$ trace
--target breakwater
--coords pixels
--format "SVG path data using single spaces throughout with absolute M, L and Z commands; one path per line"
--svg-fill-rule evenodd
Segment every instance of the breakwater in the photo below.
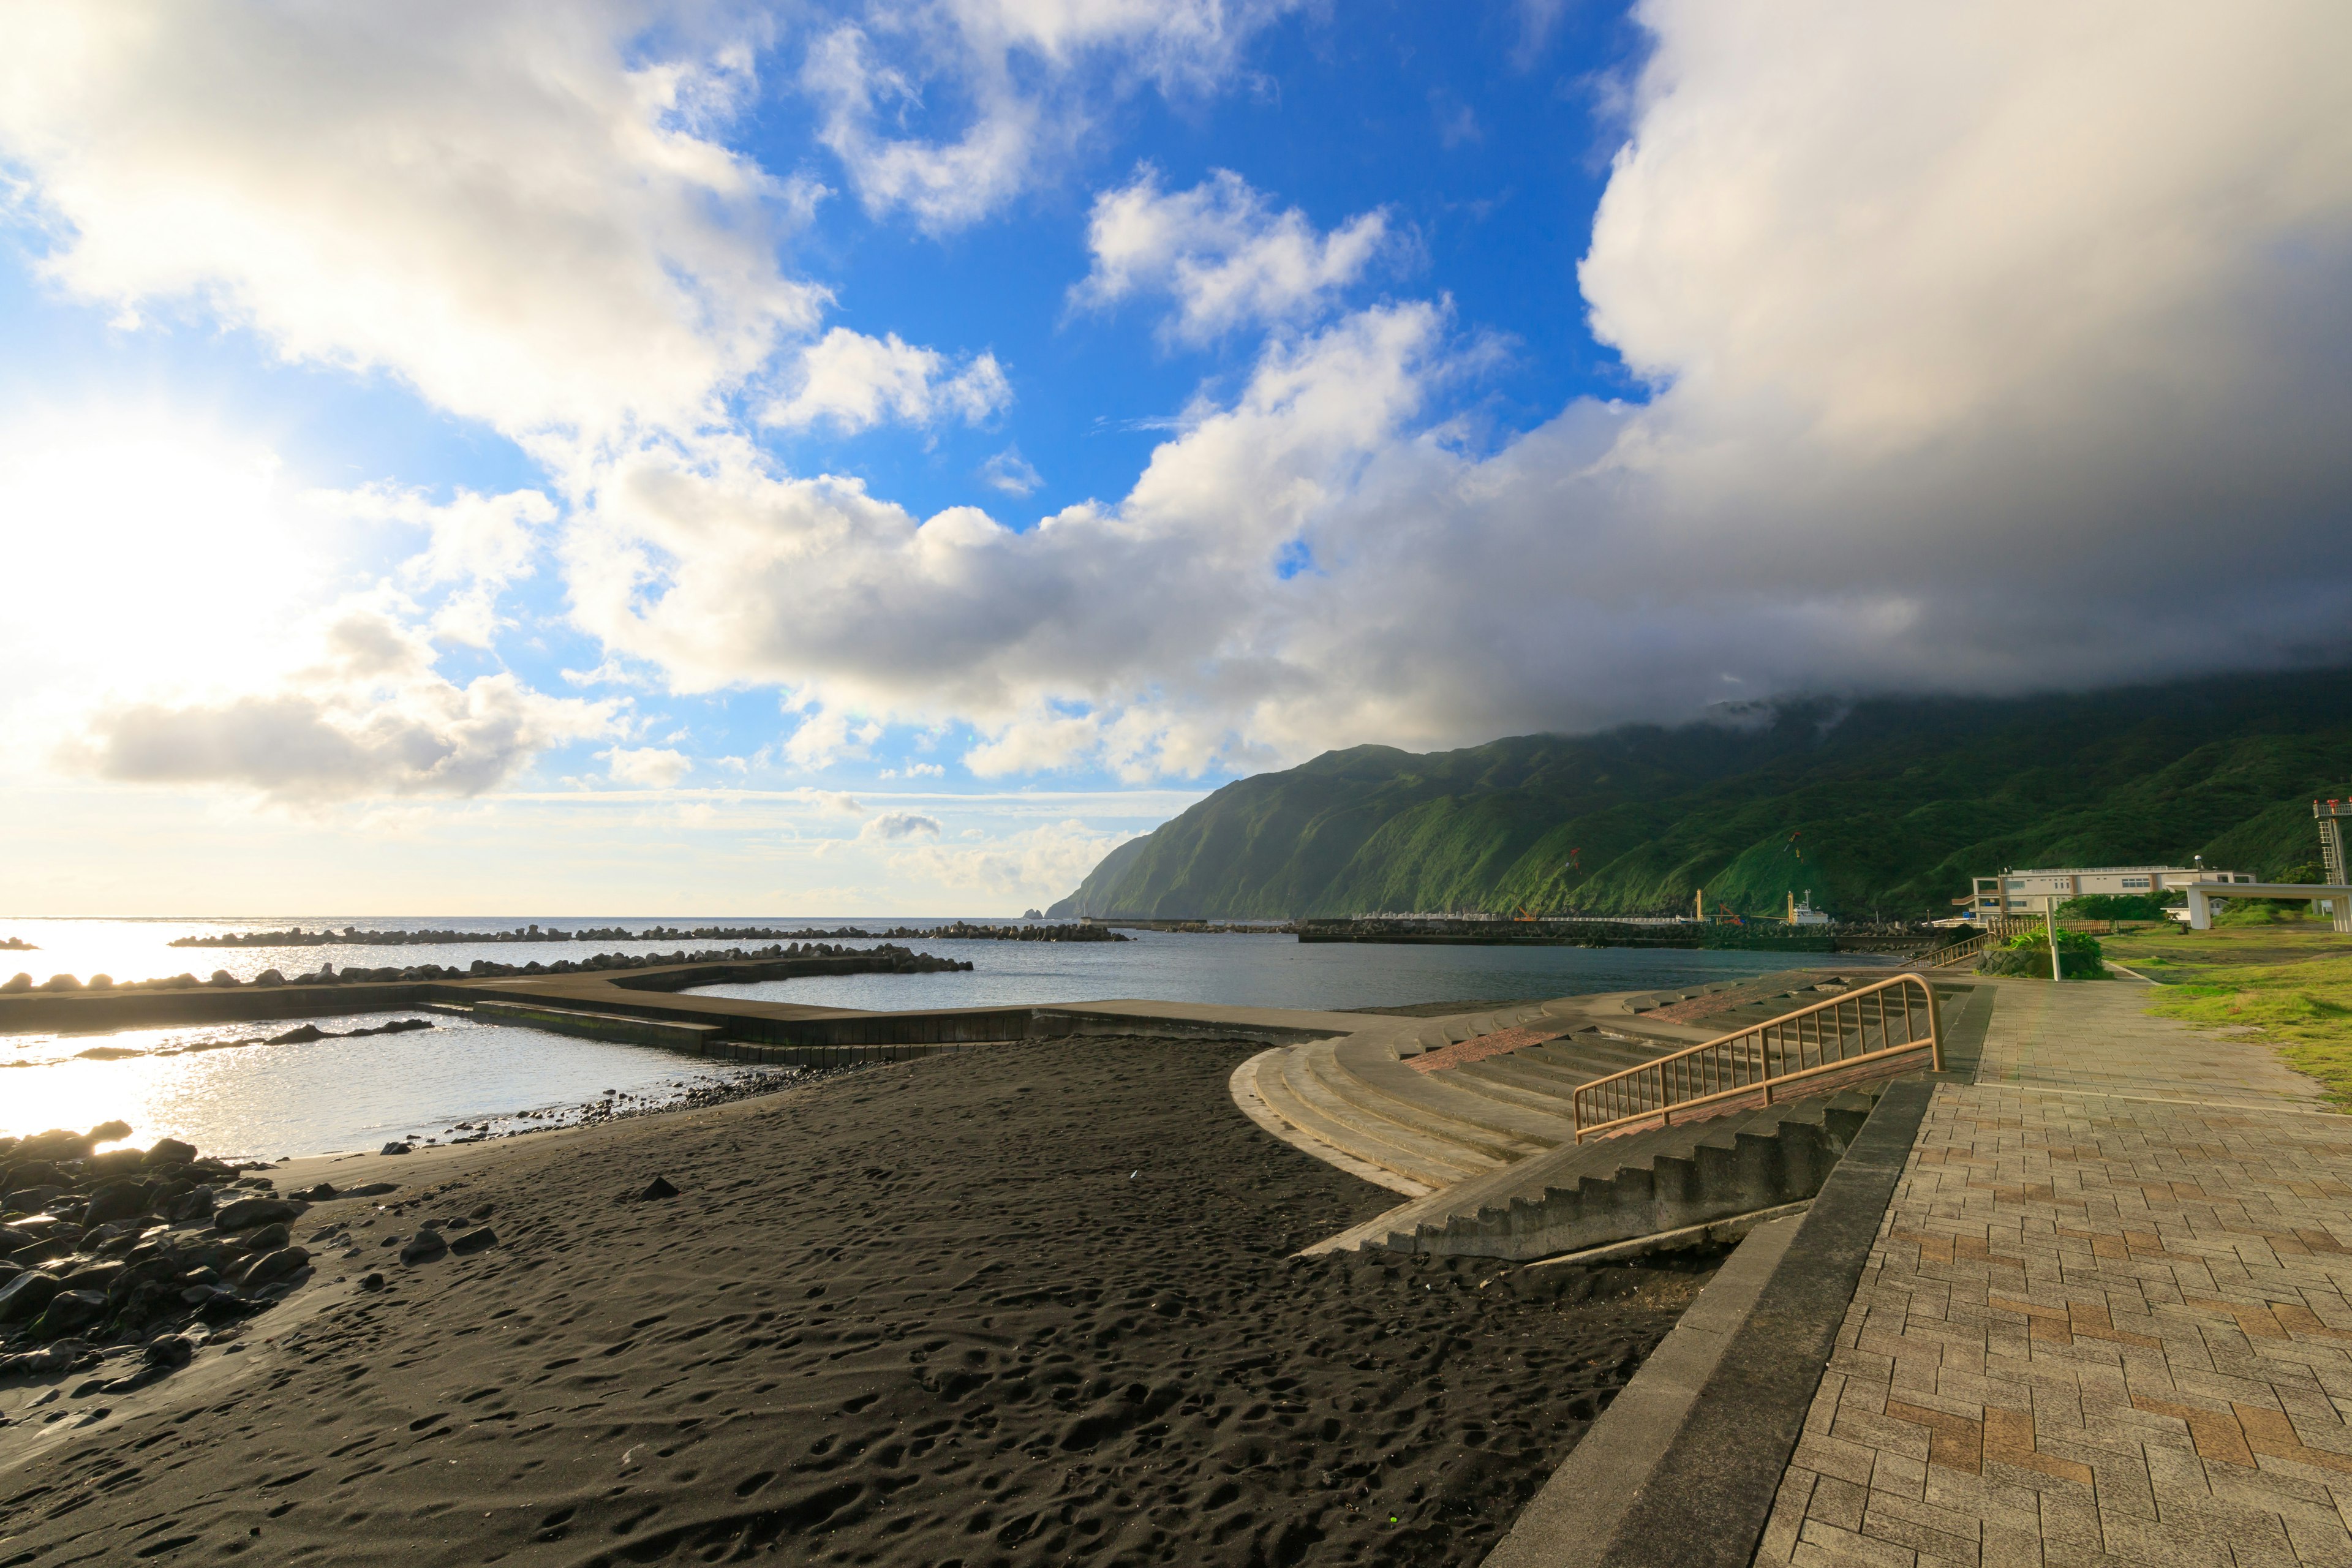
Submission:
M 797 929 L 710 926 L 681 929 L 657 925 L 633 931 L 622 926 L 546 930 L 535 924 L 489 933 L 443 929 L 373 930 L 352 926 L 337 930 L 307 931 L 299 926 L 278 931 L 222 932 L 178 937 L 166 945 L 175 948 L 253 949 L 331 946 L 388 946 L 528 943 L 587 941 L 725 941 L 815 942 L 854 940 L 983 940 L 1036 942 L 1116 942 L 1130 940 L 1097 924 L 972 923 L 960 921 L 942 925 L 868 930 L 855 926 Z
M 1431 918 L 1302 920 L 1296 926 L 1298 942 L 1481 946 L 1562 946 L 1807 953 L 1874 952 L 1893 956 L 1916 956 L 1945 939 L 1930 928 L 1885 924 L 1843 927 L 1803 927 L 1678 921 L 1637 921 L 1573 918 L 1520 921 Z

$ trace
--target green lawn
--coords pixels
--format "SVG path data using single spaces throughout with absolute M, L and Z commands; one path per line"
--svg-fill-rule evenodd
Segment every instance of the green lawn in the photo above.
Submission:
M 2279 1048 L 2285 1062 L 2326 1085 L 2331 1100 L 2352 1109 L 2352 937 L 2336 935 L 2323 921 L 2300 921 L 2198 932 L 2151 930 L 2102 940 L 2107 956 L 2163 983 L 2148 1007 L 2153 1014 L 2202 1024 L 2251 1029 Z

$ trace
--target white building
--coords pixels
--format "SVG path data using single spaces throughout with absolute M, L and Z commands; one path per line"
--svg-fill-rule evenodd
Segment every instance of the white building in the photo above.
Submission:
M 2130 867 L 2015 869 L 1994 877 L 1976 877 L 1968 907 L 1972 918 L 2032 915 L 2042 912 L 2051 900 L 2063 900 L 2089 895 L 2143 896 L 2162 900 L 2168 893 L 2185 893 L 2192 884 L 2254 884 L 2255 879 L 2249 874 L 2200 868 Z

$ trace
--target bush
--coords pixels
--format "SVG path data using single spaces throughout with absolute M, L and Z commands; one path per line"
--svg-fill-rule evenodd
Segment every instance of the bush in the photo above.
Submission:
M 2037 931 L 2011 937 L 2004 946 L 1988 952 L 1976 970 L 1979 973 L 2047 979 L 2051 972 L 2051 955 L 2046 932 Z M 2069 979 L 2107 979 L 2099 942 L 2086 932 L 2061 931 L 2059 934 L 2059 961 L 2063 976 Z
M 2160 921 L 2166 918 L 2165 907 L 2152 895 L 2087 895 L 2068 900 L 2058 910 L 2059 916 L 2116 921 Z
M 2308 918 L 2309 904 L 2304 900 L 2253 898 L 2235 898 L 2228 900 L 2212 914 L 2215 926 L 2256 926 L 2300 921 Z

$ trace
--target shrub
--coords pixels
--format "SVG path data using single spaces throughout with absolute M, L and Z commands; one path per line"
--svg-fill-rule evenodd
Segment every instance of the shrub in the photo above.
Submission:
M 2050 947 L 2045 931 L 2036 931 L 2011 937 L 2003 946 L 1987 953 L 1976 971 L 1980 973 L 2047 979 L 2051 971 Z M 2063 976 L 2069 979 L 2100 979 L 2108 978 L 2098 941 L 2086 932 L 2061 931 L 2059 934 L 2059 961 Z
M 2166 918 L 2164 906 L 2153 896 L 2141 894 L 2128 895 L 2096 894 L 2079 897 L 2063 903 L 2058 911 L 2061 917 L 2130 921 L 2160 921 Z

